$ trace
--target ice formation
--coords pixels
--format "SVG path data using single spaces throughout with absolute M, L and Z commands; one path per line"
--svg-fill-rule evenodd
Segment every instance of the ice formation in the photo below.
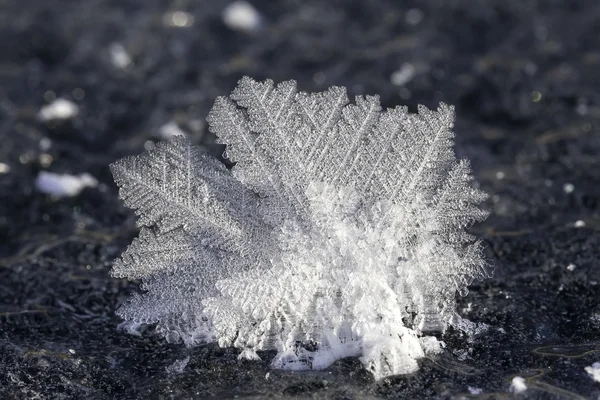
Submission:
M 524 378 L 517 376 L 512 379 L 511 384 L 509 389 L 511 393 L 517 394 L 521 393 L 528 389 Z
M 191 144 L 188 138 L 177 136 L 156 146 L 152 151 L 118 161 L 111 166 L 122 200 L 139 215 L 140 234 L 114 265 L 113 276 L 142 280 L 143 294 L 137 294 L 117 312 L 132 324 L 157 324 L 157 331 L 171 342 L 183 341 L 187 346 L 209 341 L 241 348 L 241 357 L 256 359 L 260 350 L 275 349 L 278 353 L 272 362 L 273 367 L 290 369 L 325 368 L 340 358 L 357 355 L 376 378 L 416 371 L 418 358 L 442 351 L 443 343 L 427 333 L 458 323 L 457 328 L 470 325 L 456 315 L 455 292 L 464 293 L 473 279 L 487 277 L 487 266 L 482 255 L 482 244 L 464 229 L 488 215 L 477 206 L 487 196 L 472 186 L 469 162 L 456 159 L 453 150 L 453 108 L 442 103 L 436 112 L 420 106 L 418 114 L 408 113 L 405 107 L 382 110 L 377 96 L 360 96 L 350 105 L 344 88 L 334 87 L 317 94 L 297 92 L 295 82 L 260 82 L 244 77 L 230 96 L 217 98 L 208 119 L 210 129 L 226 147 L 225 156 L 236 164 L 231 170 Z
M 72 197 L 78 195 L 85 187 L 96 187 L 98 183 L 96 179 L 88 173 L 84 173 L 79 175 L 59 174 L 43 171 L 41 171 L 36 178 L 35 185 L 37 189 L 41 192 L 59 197 Z
M 38 114 L 39 118 L 44 121 L 55 120 L 65 120 L 73 118 L 79 113 L 79 107 L 74 103 L 66 99 L 58 98 L 51 103 L 46 105 L 41 108 Z
M 597 382 L 600 382 L 600 362 L 596 362 L 592 364 L 592 366 L 585 367 L 585 370 L 592 379 Z

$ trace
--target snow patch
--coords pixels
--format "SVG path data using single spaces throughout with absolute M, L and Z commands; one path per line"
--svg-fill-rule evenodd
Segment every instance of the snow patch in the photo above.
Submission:
M 413 79 L 416 73 L 416 68 L 412 64 L 408 63 L 404 63 L 399 70 L 393 72 L 390 79 L 392 84 L 399 86 L 403 86 L 409 82 Z
M 596 362 L 592 364 L 592 366 L 585 367 L 585 370 L 594 381 L 599 382 L 600 382 L 600 362 Z
M 38 114 L 39 118 L 44 121 L 57 120 L 65 120 L 70 119 L 78 115 L 79 111 L 79 107 L 74 103 L 68 100 L 62 98 L 58 98 L 51 103 L 46 105 L 41 108 Z
M 119 43 L 112 43 L 109 49 L 110 57 L 112 64 L 116 67 L 120 69 L 125 69 L 132 64 L 132 60 L 129 54 L 123 45 Z
M 474 387 L 468 386 L 468 390 L 470 394 L 474 395 L 478 395 L 482 393 L 483 391 L 483 389 Z
M 38 175 L 35 182 L 35 186 L 40 192 L 61 197 L 72 197 L 78 195 L 85 187 L 95 187 L 99 184 L 96 179 L 88 173 L 84 173 L 76 176 L 65 174 L 59 174 L 43 171 L 41 171 Z
M 255 31 L 260 27 L 262 18 L 256 9 L 249 3 L 245 1 L 235 1 L 226 7 L 223 12 L 223 21 L 231 29 L 243 31 Z
M 525 379 L 521 377 L 517 376 L 512 379 L 512 382 L 509 390 L 513 393 L 518 394 L 524 392 L 527 388 L 526 384 L 525 383 Z

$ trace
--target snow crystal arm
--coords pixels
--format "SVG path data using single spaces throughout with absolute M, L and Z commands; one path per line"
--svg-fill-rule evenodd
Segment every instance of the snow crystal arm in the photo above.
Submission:
M 111 165 L 111 170 L 120 189 L 120 195 L 127 206 L 135 210 L 139 217 L 138 226 L 157 227 L 159 234 L 181 227 L 187 230 L 203 229 L 212 245 L 223 245 L 242 234 L 245 224 L 255 225 L 249 216 L 252 212 L 252 193 L 239 184 L 219 161 L 201 152 L 187 139 L 178 137 L 169 142 L 159 143 L 155 149 L 138 156 L 127 157 Z

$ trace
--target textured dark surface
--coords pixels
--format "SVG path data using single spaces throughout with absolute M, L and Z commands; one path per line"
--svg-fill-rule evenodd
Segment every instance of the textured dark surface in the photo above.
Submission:
M 512 376 L 526 377 L 525 398 L 571 399 L 600 397 L 600 385 L 587 376 L 583 368 L 600 359 L 600 217 L 600 4 L 596 1 L 463 1 L 459 0 L 322 2 L 318 1 L 253 2 L 265 21 L 260 32 L 237 32 L 224 25 L 221 14 L 226 3 L 214 1 L 108 0 L 66 1 L 0 1 L 0 162 L 10 167 L 0 175 L 0 397 L 4 399 L 223 398 L 234 396 L 320 398 L 507 398 Z M 423 104 L 432 107 L 442 100 L 457 106 L 457 155 L 470 158 L 480 186 L 492 195 L 486 206 L 492 213 L 488 221 L 472 229 L 489 243 L 488 254 L 497 267 L 494 278 L 473 284 L 470 294 L 460 300 L 462 316 L 490 325 L 487 331 L 471 338 L 450 330 L 443 338 L 448 346 L 442 358 L 423 361 L 418 373 L 374 382 L 356 359 L 341 360 L 327 370 L 298 373 L 269 370 L 267 353 L 263 362 L 237 361 L 237 351 L 211 345 L 190 349 L 168 344 L 148 332 L 139 338 L 118 330 L 114 310 L 138 285 L 108 277 L 111 262 L 136 234 L 133 215 L 119 203 L 107 164 L 125 155 L 142 152 L 147 140 L 156 140 L 159 127 L 172 120 L 215 155 L 221 152 L 206 132 L 204 120 L 215 96 L 227 94 L 243 74 L 276 80 L 297 79 L 302 90 L 315 91 L 334 84 L 348 86 L 350 94 L 379 93 L 385 106 Z M 33 182 L 41 170 L 75 174 L 90 172 L 101 184 L 71 198 L 57 198 L 37 192 Z M 40 122 L 35 115 L 54 96 L 71 99 L 81 107 L 79 115 L 67 122 Z M 133 64 L 121 70 L 110 62 L 110 47 L 118 42 L 130 53 Z M 403 87 L 390 84 L 390 76 L 406 62 L 414 66 L 414 77 Z M 164 23 L 178 9 L 195 17 L 192 25 L 181 29 Z M 181 374 L 166 373 L 166 367 L 190 355 L 190 362 Z M 43 137 L 52 141 L 49 150 L 39 144 Z M 480 395 L 470 394 L 469 387 L 483 389 Z

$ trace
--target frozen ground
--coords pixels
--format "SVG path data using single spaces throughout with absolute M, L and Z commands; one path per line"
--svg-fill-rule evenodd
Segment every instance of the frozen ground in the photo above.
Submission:
M 380 398 L 485 398 L 511 395 L 510 386 L 518 376 L 521 398 L 597 398 L 600 386 L 585 370 L 600 359 L 600 135 L 600 5 L 595 1 L 404 1 L 335 1 L 251 1 L 255 14 L 242 15 L 218 1 L 106 0 L 65 1 L 34 0 L 17 2 L 0 1 L 0 398 L 66 399 L 251 397 Z M 442 357 L 422 360 L 420 372 L 375 382 L 356 359 L 341 360 L 325 371 L 296 373 L 269 370 L 267 353 L 263 362 L 237 361 L 237 351 L 208 345 L 189 350 L 157 339 L 149 332 L 139 337 L 120 332 L 114 310 L 137 286 L 108 276 L 111 263 L 136 233 L 133 215 L 121 206 L 107 164 L 127 154 L 138 153 L 163 136 L 180 130 L 215 154 L 222 152 L 206 132 L 205 118 L 215 96 L 227 94 L 243 74 L 277 80 L 296 79 L 301 89 L 315 91 L 335 84 L 347 86 L 352 94 L 379 93 L 385 106 L 407 104 L 413 111 L 419 102 L 431 107 L 441 100 L 457 106 L 457 153 L 471 159 L 473 170 L 483 189 L 492 195 L 486 206 L 493 215 L 472 230 L 488 242 L 487 254 L 496 264 L 495 278 L 473 285 L 468 296 L 460 299 L 460 311 L 465 318 L 491 326 L 485 333 L 469 338 L 450 331 L 442 338 L 448 345 Z M 41 171 L 76 176 L 87 173 L 99 182 L 71 197 L 43 193 L 35 185 Z M 44 111 L 58 99 L 69 101 L 69 113 L 63 106 L 49 119 Z

